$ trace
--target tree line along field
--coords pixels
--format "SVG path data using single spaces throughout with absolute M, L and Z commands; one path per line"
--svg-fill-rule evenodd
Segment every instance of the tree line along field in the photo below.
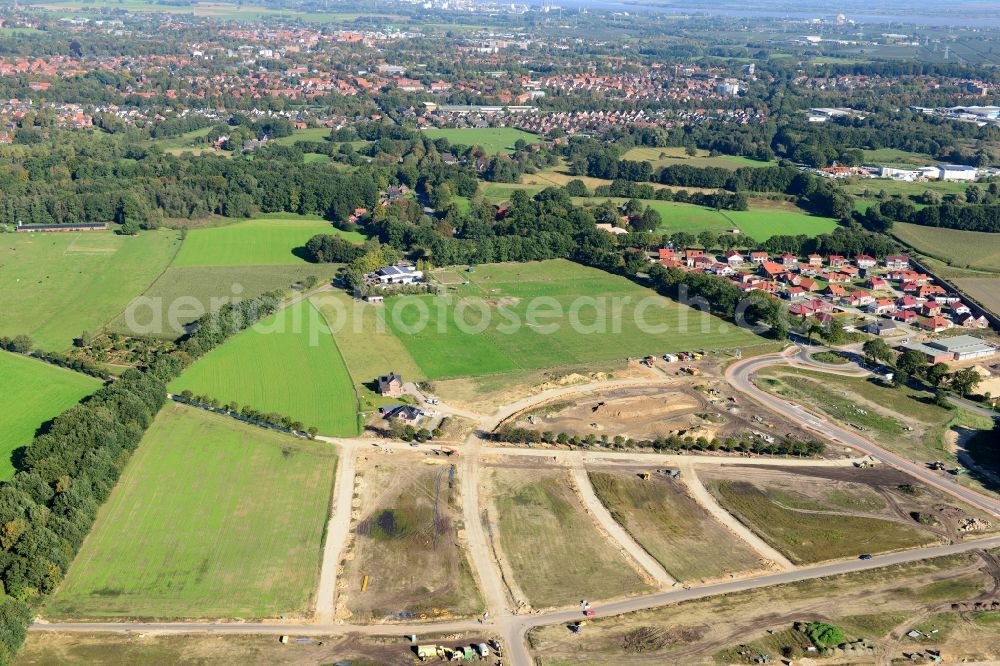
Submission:
M 275 413 L 301 422 L 306 427 L 317 427 L 322 434 L 336 436 L 355 436 L 358 432 L 357 399 L 353 383 L 325 319 L 308 301 L 301 301 L 275 314 L 229 340 L 201 358 L 170 384 L 170 390 L 177 394 L 187 390 L 219 400 L 223 404 L 232 402 L 268 413 Z
M 400 296 L 387 299 L 390 327 L 427 378 L 431 379 L 580 365 L 695 348 L 727 349 L 755 344 L 757 337 L 717 318 L 661 296 L 626 279 L 560 259 L 520 264 L 496 264 L 477 267 L 474 273 L 463 273 L 456 281 L 470 280 L 472 284 L 453 287 L 447 296 Z M 561 317 L 528 317 L 529 313 L 561 309 Z
M 302 614 L 308 610 L 318 579 L 323 537 L 332 494 L 336 457 L 326 445 L 304 441 L 171 402 L 157 416 L 121 477 L 60 588 L 43 611 L 49 617 L 95 618 L 122 617 L 260 618 Z
M 179 233 L 169 230 L 161 230 L 132 237 L 120 236 L 110 232 L 18 233 L 0 235 L 0 336 L 27 334 L 33 338 L 36 348 L 61 351 L 69 347 L 73 339 L 84 331 L 95 332 L 122 312 L 131 300 L 155 281 L 171 262 L 181 244 Z
M 513 128 L 430 128 L 423 131 L 431 139 L 445 138 L 452 144 L 468 146 L 480 146 L 489 154 L 504 152 L 513 152 L 516 140 L 522 140 L 526 143 L 534 143 L 539 140 L 536 135 Z
M 363 242 L 366 238 L 358 232 L 345 232 L 333 227 L 331 223 L 316 216 L 297 216 L 289 214 L 274 215 L 268 214 L 249 220 L 217 227 L 189 230 L 173 267 L 212 266 L 243 266 L 301 264 L 307 260 L 294 252 L 316 234 L 335 234 L 357 243 Z
M 94 378 L 50 365 L 41 361 L 16 354 L 0 351 L 0 480 L 10 479 L 15 471 L 11 457 L 15 450 L 30 443 L 39 427 L 95 391 L 101 386 L 101 382 Z
M 936 258 L 958 268 L 970 268 L 1000 273 L 1000 234 L 925 226 L 898 222 L 893 225 L 891 232 L 893 236 L 922 254 Z

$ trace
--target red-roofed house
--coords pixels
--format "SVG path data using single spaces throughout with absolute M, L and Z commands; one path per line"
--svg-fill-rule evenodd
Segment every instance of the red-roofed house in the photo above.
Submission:
M 773 277 L 783 272 L 784 272 L 784 267 L 780 264 L 768 261 L 766 261 L 760 264 L 762 274 L 768 277 Z
M 836 284 L 828 284 L 827 288 L 825 289 L 823 293 L 835 297 L 841 298 L 845 296 L 847 292 L 843 286 Z
M 951 321 L 942 317 L 928 317 L 930 318 L 920 319 L 917 322 L 917 326 L 926 330 L 933 332 L 941 332 L 950 329 L 953 325 Z
M 868 311 L 877 314 L 886 314 L 896 311 L 896 304 L 890 299 L 878 299 L 869 305 Z

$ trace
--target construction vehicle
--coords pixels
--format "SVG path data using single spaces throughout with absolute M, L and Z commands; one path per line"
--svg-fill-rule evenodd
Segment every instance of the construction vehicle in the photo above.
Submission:
M 644 359 L 640 362 L 647 367 L 653 368 L 655 360 L 653 356 L 648 355 L 643 358 Z
M 437 454 L 438 453 L 443 454 L 447 456 L 458 456 L 458 452 L 454 448 L 442 446 L 435 450 Z
M 928 467 L 932 470 L 945 470 L 945 464 L 941 461 L 933 461 L 935 462 L 928 463 Z
M 432 658 L 440 657 L 444 657 L 444 648 L 436 645 L 418 645 L 416 648 L 416 656 L 422 661 Z
M 643 480 L 649 480 L 651 477 L 651 473 L 647 471 L 642 472 L 638 473 L 638 477 Z
M 587 625 L 587 620 L 580 620 L 570 624 L 569 627 L 570 631 L 577 634 L 581 632 L 583 627 Z

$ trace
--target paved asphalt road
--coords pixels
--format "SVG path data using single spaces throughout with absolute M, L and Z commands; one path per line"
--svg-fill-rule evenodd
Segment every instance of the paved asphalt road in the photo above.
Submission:
M 797 405 L 785 401 L 757 388 L 751 380 L 751 376 L 761 368 L 783 362 L 783 357 L 771 355 L 753 358 L 733 364 L 726 370 L 726 377 L 733 386 L 770 409 L 815 432 L 830 440 L 842 443 L 864 452 L 879 461 L 901 470 L 929 485 L 949 494 L 1000 519 L 1000 503 L 973 490 L 966 488 L 919 463 L 904 458 L 881 447 L 858 433 L 840 428 Z
M 869 560 L 852 560 L 801 568 L 785 572 L 688 589 L 680 588 L 665 592 L 595 606 L 596 617 L 611 616 L 696 599 L 818 578 L 862 571 L 976 550 L 1000 547 L 1000 535 L 990 538 L 874 556 Z M 240 623 L 35 623 L 30 627 L 33 632 L 71 632 L 257 634 L 340 635 L 352 633 L 383 636 L 474 631 L 487 628 L 473 621 L 410 625 L 368 625 Z M 529 666 L 533 663 L 523 636 L 532 627 L 573 622 L 583 617 L 580 610 L 572 610 L 510 617 L 502 619 L 519 638 L 508 643 L 509 659 L 514 666 Z
M 688 589 L 680 589 L 616 602 L 594 605 L 595 617 L 612 616 L 684 601 L 739 592 L 747 590 L 842 574 L 851 573 L 976 550 L 1000 547 L 1000 536 L 984 539 L 875 556 L 868 560 L 849 560 L 818 566 L 806 567 L 756 578 L 745 579 Z M 529 666 L 533 663 L 523 636 L 528 630 L 538 626 L 560 623 L 567 624 L 583 618 L 582 612 L 575 610 L 571 610 L 512 618 L 520 640 L 512 641 L 510 657 L 514 666 Z

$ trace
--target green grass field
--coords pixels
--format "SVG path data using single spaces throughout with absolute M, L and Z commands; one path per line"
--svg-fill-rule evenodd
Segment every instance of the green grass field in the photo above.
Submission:
M 17 448 L 30 444 L 38 427 L 58 415 L 98 389 L 101 385 L 100 380 L 19 355 L 0 351 L 0 480 L 11 479 L 15 470 L 11 460 L 11 453 Z
M 638 161 L 649 161 L 654 168 L 683 164 L 698 168 L 709 167 L 715 167 L 733 169 L 744 167 L 756 168 L 770 166 L 774 166 L 775 162 L 762 162 L 744 157 L 727 155 L 711 156 L 709 152 L 699 149 L 696 156 L 687 155 L 684 148 L 674 147 L 635 147 L 623 154 L 622 159 Z
M 943 195 L 964 193 L 971 184 L 967 183 L 948 181 L 912 182 L 897 181 L 888 179 L 857 179 L 840 186 L 851 195 L 864 197 L 866 191 L 872 196 L 876 195 L 881 191 L 885 191 L 887 195 L 892 196 L 898 195 L 906 198 L 918 196 L 929 190 Z
M 134 237 L 119 236 L 109 232 L 0 234 L 0 335 L 28 334 L 32 337 L 38 349 L 62 350 L 70 346 L 72 339 L 84 331 L 95 332 L 121 313 L 132 299 L 148 288 L 168 266 L 181 243 L 176 231 L 162 230 L 154 232 L 143 232 Z
M 705 231 L 721 232 L 736 225 L 718 211 L 710 208 L 677 202 L 656 200 L 640 200 L 644 207 L 648 206 L 657 211 L 662 219 L 662 223 L 657 229 L 658 233 L 673 233 L 682 231 L 695 234 Z M 575 197 L 572 201 L 579 206 L 595 206 L 607 200 L 619 205 L 626 203 L 628 200 L 623 198 L 593 197 L 595 198 Z
M 386 308 L 354 299 L 342 291 L 323 292 L 311 298 L 311 302 L 325 317 L 334 333 L 334 338 L 355 384 L 360 385 L 369 383 L 379 376 L 394 371 L 402 375 L 405 381 L 419 381 L 426 378 L 403 344 L 391 331 L 385 321 Z
M 350 376 L 325 320 L 308 302 L 301 302 L 275 314 L 208 353 L 170 384 L 171 391 L 178 393 L 186 389 L 216 398 L 224 403 L 232 401 L 301 421 L 307 427 L 316 426 L 323 435 L 354 436 L 358 432 L 356 396 Z
M 507 201 L 511 196 L 515 190 L 523 190 L 527 192 L 529 196 L 533 196 L 550 185 L 537 184 L 503 183 L 489 183 L 487 182 L 480 185 L 480 190 L 482 191 L 484 199 L 492 203 L 501 203 Z
M 582 507 L 565 472 L 498 468 L 491 471 L 496 490 L 494 499 L 498 523 L 500 544 L 518 585 L 533 606 L 539 608 L 575 604 L 582 598 L 597 599 L 616 597 L 650 590 L 600 531 Z
M 252 298 L 271 290 L 286 290 L 312 275 L 322 282 L 332 279 L 339 265 L 302 263 L 297 265 L 257 266 L 198 266 L 169 268 L 141 296 L 130 303 L 125 312 L 108 325 L 111 330 L 128 335 L 139 334 L 174 339 L 184 333 L 184 326 L 195 320 L 203 313 L 216 310 L 223 304 L 237 300 Z
M 320 127 L 311 127 L 303 129 L 293 129 L 293 133 L 289 136 L 274 138 L 273 142 L 280 145 L 292 145 L 298 141 L 319 142 L 326 141 L 329 137 L 331 132 L 330 128 Z
M 201 266 L 250 266 L 300 264 L 307 261 L 293 252 L 301 247 L 313 236 L 319 234 L 338 234 L 353 242 L 361 242 L 365 239 L 361 233 L 339 231 L 328 222 L 316 216 L 297 216 L 289 214 L 273 215 L 269 214 L 223 226 L 190 230 L 173 265 L 178 267 Z
M 721 232 L 734 227 L 739 227 L 743 233 L 757 241 L 764 241 L 774 235 L 801 235 L 814 236 L 830 232 L 837 227 L 836 219 L 814 216 L 793 207 L 779 207 L 769 202 L 752 200 L 750 210 L 744 211 L 717 210 L 712 208 L 677 202 L 654 200 L 641 200 L 642 205 L 651 207 L 659 213 L 663 221 L 657 231 L 661 233 L 673 233 L 682 231 L 697 234 L 703 231 Z M 610 197 L 574 197 L 574 204 L 581 206 L 593 206 L 605 201 L 611 201 L 617 204 L 624 204 L 628 199 Z
M 939 162 L 930 156 L 930 155 L 889 148 L 872 150 L 863 150 L 866 165 L 868 163 L 880 165 L 911 166 L 917 167 L 934 165 Z
M 805 212 L 778 210 L 756 210 L 752 209 L 745 211 L 722 211 L 722 215 L 732 221 L 733 225 L 738 226 L 742 232 L 758 241 L 763 241 L 775 235 L 797 235 L 801 234 L 812 237 L 831 232 L 839 225 L 835 219 L 810 215 Z
M 431 128 L 423 131 L 430 139 L 445 138 L 452 144 L 469 146 L 478 145 L 491 154 L 502 152 L 512 152 L 516 141 L 520 139 L 528 143 L 535 143 L 539 141 L 539 136 L 512 128 Z
M 426 376 L 431 379 L 580 365 L 692 348 L 727 349 L 755 344 L 760 338 L 723 321 L 660 296 L 621 277 L 562 260 L 516 264 L 496 264 L 477 267 L 474 273 L 462 273 L 446 297 L 404 296 L 387 299 L 388 324 Z M 460 284 L 466 277 L 472 281 L 467 287 Z
M 1000 234 L 923 226 L 896 222 L 891 231 L 892 235 L 921 253 L 939 259 L 957 267 L 1000 272 Z
M 60 587 L 43 612 L 50 617 L 253 618 L 306 613 L 317 584 L 324 531 L 331 499 L 336 458 L 329 446 L 299 440 L 171 402 L 162 410 L 137 449 Z

